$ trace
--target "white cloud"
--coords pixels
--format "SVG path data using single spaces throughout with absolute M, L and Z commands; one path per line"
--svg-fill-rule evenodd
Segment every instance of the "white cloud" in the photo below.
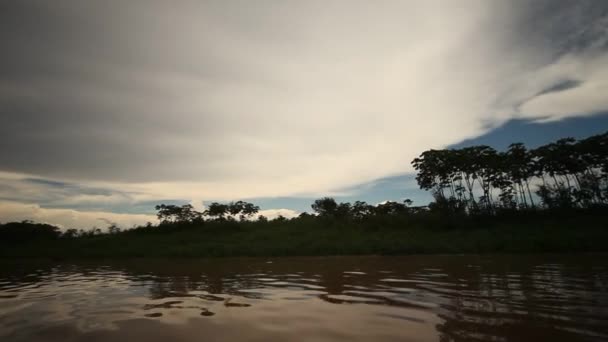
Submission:
M 536 73 L 537 79 L 544 81 L 546 87 L 564 80 L 580 80 L 582 84 L 573 88 L 539 95 L 524 103 L 520 109 L 521 117 L 539 118 L 543 121 L 553 121 L 562 119 L 567 117 L 591 115 L 599 112 L 608 110 L 608 66 L 608 57 L 604 54 L 581 57 L 567 56 Z
M 89 228 L 93 227 L 106 228 L 109 222 L 115 223 L 122 228 L 130 228 L 136 225 L 143 225 L 149 222 L 156 223 L 157 219 L 155 215 L 133 214 L 120 214 L 108 212 L 86 211 L 78 211 L 69 209 L 43 208 L 36 204 L 26 204 L 15 202 L 0 201 L 0 217 L 4 223 L 7 222 L 27 220 L 55 225 L 65 229 L 70 228 Z
M 265 210 L 260 210 L 256 216 L 256 218 L 260 216 L 263 216 L 271 220 L 276 218 L 280 216 L 282 216 L 289 219 L 292 218 L 298 217 L 300 213 L 296 211 L 289 209 L 269 209 Z

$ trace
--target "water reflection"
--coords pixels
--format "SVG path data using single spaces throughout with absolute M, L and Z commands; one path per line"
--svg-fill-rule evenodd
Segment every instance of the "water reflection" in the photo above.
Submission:
M 608 264 L 603 256 L 484 256 L 351 257 L 194 260 L 142 260 L 65 263 L 2 262 L 0 270 L 0 341 L 127 340 L 144 338 L 148 341 L 167 339 L 196 340 L 326 340 L 502 341 L 550 340 L 555 341 L 588 341 L 608 339 Z

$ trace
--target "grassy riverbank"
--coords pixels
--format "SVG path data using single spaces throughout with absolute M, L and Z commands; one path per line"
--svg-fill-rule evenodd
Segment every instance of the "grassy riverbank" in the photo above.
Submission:
M 318 218 L 304 218 L 263 222 L 210 221 L 201 224 L 169 225 L 145 227 L 113 234 L 106 234 L 68 238 L 44 239 L 8 243 L 4 240 L 0 245 L 0 256 L 12 258 L 29 257 L 71 258 L 102 257 L 206 257 L 251 256 L 341 255 L 379 254 L 383 255 L 448 253 L 534 253 L 557 252 L 608 252 L 608 215 L 600 211 L 583 211 L 567 212 L 561 211 L 485 217 L 464 217 L 386 218 L 364 221 L 322 220 Z

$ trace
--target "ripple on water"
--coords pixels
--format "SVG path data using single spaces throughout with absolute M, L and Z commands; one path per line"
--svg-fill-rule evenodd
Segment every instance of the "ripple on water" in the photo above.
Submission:
M 30 271 L 23 271 L 24 263 L 15 266 L 20 271 L 0 270 L 0 340 L 47 341 L 28 335 L 41 329 L 62 326 L 75 326 L 75 335 L 98 331 L 115 331 L 117 337 L 126 336 L 122 328 L 139 319 L 154 324 L 177 327 L 175 331 L 193 331 L 181 337 L 188 341 L 198 340 L 211 328 L 208 324 L 264 340 L 278 334 L 286 340 L 332 340 L 382 340 L 415 338 L 421 340 L 530 340 L 541 333 L 552 341 L 599 340 L 608 338 L 608 268 L 604 257 L 582 256 L 558 257 L 523 257 L 515 261 L 501 257 L 429 257 L 326 258 L 276 259 L 270 264 L 252 259 L 219 260 L 212 262 L 188 261 L 96 266 L 92 263 L 51 265 L 45 268 L 37 265 Z

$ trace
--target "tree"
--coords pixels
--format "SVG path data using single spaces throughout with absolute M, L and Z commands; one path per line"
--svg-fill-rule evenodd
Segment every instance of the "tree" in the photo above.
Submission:
M 234 217 L 238 215 L 240 220 L 243 221 L 249 218 L 258 213 L 260 208 L 251 203 L 242 201 L 235 202 L 231 202 L 227 205 L 227 209 L 230 214 Z
M 365 202 L 361 201 L 356 201 L 351 207 L 351 215 L 354 219 L 358 220 L 362 220 L 370 216 L 374 211 L 374 207 Z
M 244 206 L 243 207 L 241 214 L 241 219 L 245 218 L 244 217 L 248 219 L 258 213 L 260 209 L 259 206 L 257 206 L 251 203 L 246 202 Z
M 228 205 L 215 202 L 214 202 L 208 205 L 208 207 L 204 214 L 215 218 L 219 220 L 225 220 L 224 216 L 228 214 L 229 213 L 229 209 Z
M 411 162 L 417 173 L 416 179 L 421 189 L 431 191 L 436 200 L 431 210 L 460 210 L 464 207 L 468 213 L 484 212 L 494 213 L 501 208 L 512 209 L 536 207 L 534 192 L 540 197 L 542 206 L 553 208 L 589 207 L 608 204 L 608 132 L 578 141 L 572 138 L 561 139 L 530 151 L 521 143 L 511 144 L 506 152 L 498 152 L 487 146 L 474 146 L 458 149 L 425 151 Z M 542 185 L 533 191 L 534 181 L 542 181 Z M 495 200 L 498 191 L 498 201 Z
M 534 201 L 530 187 L 530 180 L 535 176 L 535 168 L 533 156 L 522 143 L 514 143 L 509 145 L 507 152 L 500 155 L 503 159 L 503 169 L 509 177 L 512 191 L 517 195 L 524 207 L 528 207 L 528 201 L 526 197 L 527 194 L 531 206 L 535 207 Z
M 273 221 L 278 222 L 286 222 L 287 220 L 287 218 L 282 215 L 278 215 Z
M 117 224 L 116 223 L 112 223 L 108 228 L 108 233 L 111 234 L 117 234 L 121 232 L 121 228 L 117 226 Z
M 315 217 L 315 216 L 310 214 L 306 212 L 302 212 L 298 217 L 298 219 L 305 219 L 303 220 L 310 219 L 314 219 Z
M 70 228 L 63 232 L 64 233 L 60 236 L 63 238 L 74 238 L 78 236 L 78 230 L 73 228 Z
M 170 223 L 191 223 L 198 220 L 202 219 L 202 213 L 195 211 L 192 205 L 188 204 L 180 206 L 160 204 L 154 207 L 158 211 L 157 216 L 160 221 L 165 224 Z
M 257 220 L 259 221 L 257 222 L 268 222 L 268 221 L 267 217 L 263 215 L 259 215 Z
M 375 207 L 374 211 L 376 215 L 395 215 L 404 214 L 408 212 L 408 204 L 405 203 L 411 203 L 411 201 L 405 200 L 410 202 L 401 203 L 392 201 L 387 201 L 383 203 L 379 204 Z
M 340 202 L 335 210 L 334 217 L 341 219 L 346 219 L 350 217 L 351 211 L 351 204 L 348 202 Z
M 335 215 L 338 208 L 338 205 L 334 199 L 329 197 L 325 197 L 320 199 L 315 200 L 311 207 L 315 213 L 322 217 L 336 216 Z

